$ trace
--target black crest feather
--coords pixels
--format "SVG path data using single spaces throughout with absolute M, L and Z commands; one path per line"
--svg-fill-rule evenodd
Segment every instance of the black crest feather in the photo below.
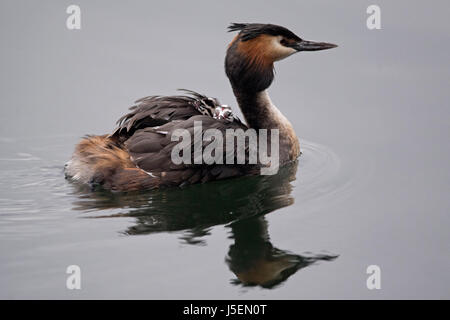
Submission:
M 250 24 L 247 23 L 231 23 L 229 27 L 228 25 L 228 32 L 240 31 L 244 29 L 244 28 Z
M 242 41 L 245 41 L 253 39 L 261 35 L 265 34 L 269 35 L 276 36 L 280 35 L 293 40 L 299 41 L 302 39 L 296 35 L 285 27 L 280 26 L 272 24 L 248 23 L 231 23 L 228 29 L 229 32 L 240 31 L 240 36 Z

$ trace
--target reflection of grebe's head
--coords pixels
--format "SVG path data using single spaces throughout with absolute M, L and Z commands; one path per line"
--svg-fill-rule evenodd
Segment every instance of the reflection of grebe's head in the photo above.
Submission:
M 255 261 L 251 269 L 241 271 L 240 273 L 235 273 L 240 282 L 245 285 L 259 285 L 265 287 L 269 287 L 280 283 L 288 278 L 292 274 L 298 270 L 298 259 L 295 255 L 283 254 L 280 256 L 271 256 L 270 259 L 263 259 Z
M 228 264 L 231 270 L 238 277 L 233 283 L 248 286 L 260 286 L 266 288 L 273 288 L 279 285 L 285 281 L 299 270 L 309 266 L 319 261 L 332 261 L 338 257 L 338 255 L 328 254 L 318 254 L 305 256 L 303 255 L 298 255 L 273 247 L 268 240 L 260 246 L 241 246 L 237 244 L 230 247 L 229 255 L 227 259 Z M 260 250 L 252 254 L 247 253 L 250 250 Z
M 318 261 L 330 261 L 335 259 L 338 255 L 326 254 L 317 254 L 299 255 L 274 247 L 270 240 L 268 229 L 268 221 L 263 217 L 256 217 L 248 219 L 237 221 L 231 224 L 233 243 L 230 247 L 226 261 L 231 271 L 236 275 L 237 279 L 232 280 L 234 284 L 238 284 L 246 286 L 260 286 L 266 288 L 272 288 L 278 286 L 299 270 L 313 264 Z
M 225 65 L 227 75 L 234 86 L 253 91 L 261 91 L 267 88 L 271 83 L 273 79 L 273 65 L 275 61 L 281 60 L 297 52 L 304 51 L 313 51 L 329 49 L 337 46 L 329 43 L 308 41 L 304 40 L 286 28 L 272 24 L 244 23 L 234 23 L 229 26 L 229 31 L 239 31 L 239 34 L 233 39 L 228 48 Z M 260 82 L 253 79 L 254 83 L 248 83 L 247 75 L 252 73 L 260 78 Z

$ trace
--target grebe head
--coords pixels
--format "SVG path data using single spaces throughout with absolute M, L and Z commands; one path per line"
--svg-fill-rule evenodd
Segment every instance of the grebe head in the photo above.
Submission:
M 272 24 L 240 23 L 233 23 L 228 28 L 230 32 L 235 31 L 239 31 L 238 35 L 233 39 L 228 48 L 225 63 L 226 73 L 234 89 L 246 92 L 259 92 L 264 90 L 269 87 L 274 77 L 273 67 L 274 63 L 300 51 L 315 51 L 333 48 L 338 46 L 330 43 L 318 42 L 304 40 L 286 28 Z

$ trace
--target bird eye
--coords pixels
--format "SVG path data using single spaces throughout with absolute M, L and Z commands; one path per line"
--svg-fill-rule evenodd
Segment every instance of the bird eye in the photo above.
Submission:
M 280 41 L 280 44 L 284 46 L 286 46 L 288 43 L 288 41 L 284 38 L 283 37 Z

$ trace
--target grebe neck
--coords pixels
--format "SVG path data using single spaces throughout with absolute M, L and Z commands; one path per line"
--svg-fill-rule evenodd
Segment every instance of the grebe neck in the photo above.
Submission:
M 300 148 L 298 138 L 294 130 L 292 125 L 289 121 L 272 102 L 266 89 L 265 90 L 258 92 L 247 93 L 234 88 L 234 93 L 241 110 L 249 127 L 257 130 L 260 129 L 279 129 L 280 148 L 279 152 L 281 161 L 284 162 L 296 159 L 300 154 Z

